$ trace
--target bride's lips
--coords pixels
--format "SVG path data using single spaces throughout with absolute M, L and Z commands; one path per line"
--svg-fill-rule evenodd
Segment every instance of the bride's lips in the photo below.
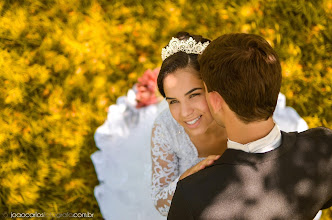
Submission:
M 185 121 L 186 126 L 189 128 L 194 128 L 198 126 L 201 120 L 202 116 L 201 114 L 200 116 L 199 116 L 196 118 L 190 121 Z

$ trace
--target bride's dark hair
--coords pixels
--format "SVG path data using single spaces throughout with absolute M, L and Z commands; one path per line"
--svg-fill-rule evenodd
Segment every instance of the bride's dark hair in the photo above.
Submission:
M 157 83 L 159 91 L 164 98 L 165 96 L 164 88 L 163 84 L 164 80 L 167 75 L 176 71 L 176 70 L 188 67 L 192 67 L 193 68 L 199 72 L 200 71 L 200 67 L 198 61 L 198 54 L 188 54 L 184 52 L 180 51 L 168 57 L 163 61 L 157 80 Z M 180 40 L 187 40 L 191 37 L 197 42 L 202 42 L 200 43 L 209 42 L 211 41 L 205 38 L 204 38 L 200 35 L 192 35 L 187 32 L 180 32 L 176 34 L 175 38 L 177 38 Z M 199 74 L 197 76 L 200 78 Z M 164 46 L 167 47 L 168 45 Z

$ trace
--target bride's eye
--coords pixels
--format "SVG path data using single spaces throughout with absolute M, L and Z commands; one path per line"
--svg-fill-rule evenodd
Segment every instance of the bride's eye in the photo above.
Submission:
M 174 104 L 178 102 L 177 100 L 172 100 L 168 103 L 170 104 Z
M 196 93 L 192 94 L 188 97 L 191 98 L 192 98 L 196 96 L 200 95 L 200 93 Z

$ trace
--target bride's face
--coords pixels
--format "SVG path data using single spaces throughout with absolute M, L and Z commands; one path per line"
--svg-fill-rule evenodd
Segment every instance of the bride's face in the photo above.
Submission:
M 198 78 L 198 72 L 194 69 L 190 67 L 186 67 L 188 68 L 179 69 L 172 73 L 166 76 L 163 83 L 166 99 L 169 104 L 170 111 L 173 117 L 186 131 L 189 135 L 193 136 L 205 133 L 214 120 L 211 115 L 206 101 L 204 85 L 202 80 Z

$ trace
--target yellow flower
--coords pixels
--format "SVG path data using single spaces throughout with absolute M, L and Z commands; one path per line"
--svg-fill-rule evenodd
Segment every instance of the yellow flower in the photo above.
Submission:
M 246 17 L 251 16 L 253 13 L 253 8 L 250 6 L 245 6 L 241 8 L 240 12 L 241 16 Z

